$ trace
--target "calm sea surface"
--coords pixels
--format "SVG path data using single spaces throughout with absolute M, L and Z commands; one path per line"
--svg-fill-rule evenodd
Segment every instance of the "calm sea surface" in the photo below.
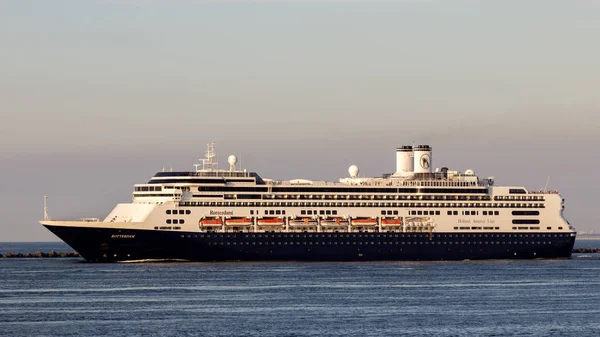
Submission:
M 567 260 L 338 263 L 139 263 L 87 264 L 76 258 L 33 259 L 0 259 L 0 336 L 261 336 L 479 336 L 600 336 L 600 254 L 577 254 Z M 0 252 L 72 251 L 63 243 L 0 243 Z M 600 247 L 600 241 L 577 241 L 577 247 Z

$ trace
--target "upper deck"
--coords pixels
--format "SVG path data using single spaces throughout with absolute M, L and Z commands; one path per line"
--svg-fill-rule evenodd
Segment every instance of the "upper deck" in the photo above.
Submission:
M 264 179 L 256 172 L 243 171 L 236 168 L 237 159 L 233 155 L 229 157 L 230 170 L 216 169 L 214 144 L 208 144 L 206 158 L 201 160 L 202 164 L 195 164 L 196 171 L 170 172 L 158 172 L 145 184 L 135 185 L 135 192 L 151 192 L 162 191 L 163 193 L 153 195 L 157 197 L 167 197 L 185 192 L 206 194 L 193 196 L 207 197 L 217 193 L 242 193 L 249 198 L 257 198 L 265 194 L 285 194 L 296 195 L 296 198 L 303 198 L 300 194 L 336 194 L 340 197 L 345 194 L 423 194 L 446 195 L 491 195 L 493 189 L 501 195 L 516 194 L 538 194 L 559 193 L 556 191 L 529 191 L 522 187 L 494 187 L 494 176 L 481 179 L 471 169 L 461 172 L 444 167 L 431 171 L 431 148 L 427 146 L 418 146 L 414 148 L 405 146 L 397 149 L 397 169 L 395 173 L 384 174 L 379 177 L 358 177 L 358 166 L 353 165 L 348 169 L 349 177 L 340 178 L 338 182 L 301 179 L 282 180 Z M 250 193 L 258 195 L 246 195 Z

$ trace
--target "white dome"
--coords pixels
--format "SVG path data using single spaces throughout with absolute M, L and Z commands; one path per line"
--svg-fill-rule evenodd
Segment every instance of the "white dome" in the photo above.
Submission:
M 357 177 L 359 172 L 359 168 L 355 165 L 351 165 L 348 170 L 349 173 L 352 178 L 356 178 Z
M 472 169 L 468 169 L 465 171 L 465 175 L 475 175 L 475 173 Z
M 234 155 L 230 155 L 228 158 L 228 162 L 231 166 L 235 166 L 237 162 L 237 157 Z

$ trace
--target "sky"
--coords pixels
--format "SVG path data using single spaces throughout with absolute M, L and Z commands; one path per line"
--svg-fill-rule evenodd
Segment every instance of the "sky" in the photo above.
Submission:
M 433 167 L 447 166 L 457 170 L 474 169 L 481 177 L 495 176 L 497 184 L 541 189 L 550 176 L 548 188 L 559 190 L 566 200 L 565 216 L 579 231 L 600 230 L 599 195 L 600 139 L 600 42 L 600 1 L 495 1 L 409 0 L 387 1 L 257 1 L 129 0 L 51 1 L 3 0 L 0 6 L 0 241 L 50 241 L 58 239 L 37 222 L 43 218 L 43 195 L 48 194 L 49 215 L 54 219 L 104 218 L 117 203 L 130 202 L 134 183 L 143 183 L 162 168 L 188 171 L 204 154 L 205 143 L 214 139 L 223 168 L 230 153 L 238 156 L 241 166 L 266 178 L 332 180 L 348 176 L 347 167 L 357 164 L 364 176 L 374 176 L 395 171 L 395 147 L 414 143 L 433 146 Z

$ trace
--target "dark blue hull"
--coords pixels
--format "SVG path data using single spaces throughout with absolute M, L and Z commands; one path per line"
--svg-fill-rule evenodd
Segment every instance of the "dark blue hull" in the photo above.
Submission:
M 525 234 L 503 233 L 475 233 L 471 234 L 443 233 L 236 233 L 202 233 L 156 230 L 140 230 L 70 227 L 44 225 L 51 231 L 77 251 L 89 262 L 108 262 L 150 259 L 177 259 L 195 261 L 250 261 L 287 260 L 310 261 L 363 261 L 386 260 L 448 260 L 566 258 L 570 257 L 576 237 L 563 233 Z

